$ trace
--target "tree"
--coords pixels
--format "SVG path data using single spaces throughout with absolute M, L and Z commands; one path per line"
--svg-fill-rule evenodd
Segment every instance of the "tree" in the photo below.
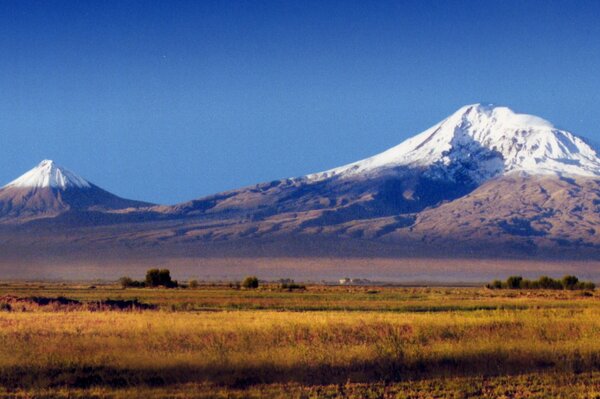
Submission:
M 258 288 L 259 284 L 258 278 L 254 276 L 247 276 L 242 283 L 242 287 L 249 289 L 253 289 Z
M 154 287 L 158 286 L 160 282 L 159 273 L 160 273 L 159 269 L 149 269 L 146 274 L 146 278 L 145 279 L 146 285 L 150 287 Z
M 511 276 L 506 280 L 507 288 L 512 289 L 519 289 L 523 280 L 524 279 L 520 276 Z
M 545 289 L 558 289 L 562 288 L 562 284 L 556 280 L 551 278 L 547 276 L 542 276 L 538 279 L 540 288 Z
M 562 285 L 564 289 L 567 289 L 572 290 L 578 288 L 579 279 L 575 276 L 571 275 L 565 275 L 562 279 Z
M 167 287 L 171 287 L 173 283 L 172 278 L 171 280 L 170 270 L 166 269 L 161 269 L 158 276 L 159 280 L 159 285 L 161 285 Z
M 132 287 L 130 286 L 132 286 L 134 282 L 130 277 L 126 276 L 119 278 L 119 282 L 122 288 Z
M 146 281 L 146 286 L 153 287 L 163 286 L 168 288 L 177 287 L 177 282 L 172 280 L 170 274 L 170 270 L 166 269 L 149 269 L 146 274 L 145 283 Z

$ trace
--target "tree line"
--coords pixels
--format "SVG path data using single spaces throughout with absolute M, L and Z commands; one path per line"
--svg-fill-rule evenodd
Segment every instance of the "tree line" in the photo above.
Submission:
M 495 280 L 489 284 L 486 285 L 487 288 L 494 289 L 542 289 L 565 290 L 591 290 L 595 289 L 595 284 L 590 281 L 580 281 L 578 277 L 573 275 L 566 275 L 561 279 L 556 279 L 546 276 L 542 276 L 536 280 L 525 279 L 521 276 L 510 276 L 505 281 Z
M 191 288 L 197 288 L 199 284 L 197 280 L 191 280 L 188 285 L 181 284 L 176 280 L 172 279 L 169 269 L 156 269 L 149 269 L 146 273 L 145 279 L 141 281 L 134 280 L 130 277 L 126 276 L 120 278 L 119 281 L 120 285 L 124 288 L 164 287 L 167 288 L 175 288 L 179 287 L 184 288 L 190 287 Z M 255 289 L 259 287 L 259 279 L 255 276 L 248 276 L 241 282 L 240 287 L 248 289 Z

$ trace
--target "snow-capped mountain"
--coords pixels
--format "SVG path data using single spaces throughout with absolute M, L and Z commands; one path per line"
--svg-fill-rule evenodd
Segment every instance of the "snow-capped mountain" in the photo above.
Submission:
M 336 237 L 361 237 L 378 240 L 416 240 L 419 244 L 434 240 L 487 239 L 516 243 L 542 241 L 549 246 L 571 242 L 577 245 L 596 245 L 596 223 L 600 233 L 600 222 L 597 217 L 600 201 L 600 161 L 595 150 L 582 138 L 553 126 L 550 122 L 535 116 L 517 113 L 505 107 L 477 104 L 466 106 L 427 130 L 382 153 L 355 163 L 302 177 L 279 180 L 222 193 L 160 210 L 180 218 L 193 217 L 212 221 L 235 220 L 232 226 L 198 230 L 198 234 L 211 240 L 284 235 L 288 234 L 325 235 Z
M 359 175 L 369 175 L 388 172 L 398 167 L 429 168 L 428 176 L 453 179 L 458 175 L 466 175 L 479 184 L 495 176 L 517 172 L 526 175 L 570 175 L 594 177 L 600 176 L 600 163 L 595 150 L 582 139 L 569 132 L 555 128 L 550 122 L 535 116 L 516 113 L 509 108 L 490 105 L 475 104 L 463 107 L 452 115 L 425 131 L 378 155 L 347 165 L 307 176 L 311 182 L 334 177 L 346 178 Z
M 26 253 L 39 241 L 52 242 L 56 253 L 97 254 L 102 251 L 110 257 L 120 248 L 120 254 L 134 260 L 145 257 L 154 265 L 157 259 L 241 256 L 317 256 L 396 257 L 547 257 L 566 256 L 587 260 L 600 258 L 600 161 L 595 150 L 585 140 L 538 117 L 516 113 L 505 107 L 476 104 L 464 107 L 431 128 L 378 155 L 344 166 L 302 177 L 278 180 L 229 191 L 171 206 L 155 206 L 119 198 L 103 190 L 76 174 L 47 161 L 0 189 L 0 262 L 4 251 L 12 251 L 17 259 L 21 258 L 20 247 Z M 39 250 L 42 260 L 50 246 L 43 246 Z M 12 225 L 32 221 L 22 228 Z
M 511 175 L 524 176 L 578 176 L 590 178 L 600 177 L 600 161 L 594 149 L 582 139 L 569 132 L 555 128 L 550 122 L 535 116 L 517 113 L 506 107 L 475 104 L 462 107 L 455 113 L 423 132 L 382 153 L 351 164 L 297 178 L 281 180 L 216 195 L 176 206 L 173 211 L 197 215 L 236 213 L 258 217 L 285 212 L 308 211 L 325 211 L 325 217 L 318 216 L 312 223 L 359 219 L 419 212 L 428 207 L 436 206 L 445 201 L 451 201 L 466 195 L 490 179 Z
M 142 207 L 151 205 L 147 203 L 120 198 L 96 186 L 80 176 L 58 165 L 50 160 L 45 160 L 32 169 L 0 189 L 0 222 L 19 223 L 41 218 L 55 217 L 69 211 L 103 211 Z
M 3 187 L 4 188 L 10 187 L 21 188 L 56 188 L 64 191 L 68 188 L 90 188 L 91 184 L 81 177 L 65 168 L 58 166 L 51 160 L 44 160 L 32 169 Z

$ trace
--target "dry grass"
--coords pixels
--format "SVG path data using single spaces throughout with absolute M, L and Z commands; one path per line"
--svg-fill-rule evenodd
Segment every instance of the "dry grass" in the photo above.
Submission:
M 397 397 L 409 381 L 424 392 L 439 387 L 441 397 L 453 397 L 448 393 L 479 386 L 479 394 L 459 397 L 497 397 L 490 394 L 495 389 L 517 390 L 531 387 L 524 382 L 527 374 L 541 387 L 547 384 L 559 396 L 577 390 L 591 394 L 598 392 L 598 378 L 594 371 L 600 370 L 600 302 L 598 297 L 569 292 L 501 293 L 477 289 L 414 289 L 380 288 L 375 289 L 310 287 L 306 293 L 287 293 L 269 290 L 254 292 L 210 288 L 191 291 L 84 289 L 60 287 L 60 293 L 81 300 L 96 300 L 110 292 L 118 293 L 121 299 L 136 296 L 143 302 L 160 305 L 157 311 L 91 311 L 78 308 L 34 308 L 0 313 L 0 386 L 15 396 L 72 395 L 125 397 L 131 391 L 177 397 L 200 397 L 208 391 L 219 397 L 242 397 L 244 392 L 251 397 L 343 397 L 339 390 L 346 385 L 355 397 Z M 12 294 L 49 294 L 52 288 L 13 287 Z M 569 380 L 569 390 L 552 383 Z M 182 311 L 188 309 L 216 309 L 220 311 Z M 180 301 L 191 305 L 176 307 L 178 295 Z M 543 397 L 534 392 L 521 397 Z

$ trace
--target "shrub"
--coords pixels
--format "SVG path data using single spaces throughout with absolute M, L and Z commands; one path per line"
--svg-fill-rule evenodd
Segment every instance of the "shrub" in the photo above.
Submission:
M 523 279 L 520 284 L 520 287 L 518 288 L 526 289 L 530 289 L 533 283 L 531 280 L 527 279 Z
M 134 281 L 130 277 L 126 276 L 119 278 L 119 283 L 123 289 L 124 288 L 131 287 Z
M 583 289 L 590 290 L 594 290 L 596 287 L 594 283 L 592 282 L 583 282 Z
M 306 289 L 305 285 L 298 284 L 292 281 L 290 282 L 286 282 L 281 284 L 280 287 L 282 289 L 290 291 L 295 290 L 304 290 Z
M 505 285 L 502 281 L 498 280 L 495 280 L 490 283 L 486 284 L 485 287 L 489 289 L 500 289 L 505 288 L 504 285 Z
M 190 288 L 198 288 L 199 284 L 197 280 L 190 280 L 188 284 Z
M 534 280 L 529 282 L 529 289 L 540 289 L 540 284 L 538 280 Z
M 245 278 L 242 283 L 242 287 L 249 289 L 254 289 L 258 288 L 259 284 L 258 278 L 255 276 L 249 276 Z
M 545 289 L 562 289 L 563 287 L 560 281 L 558 281 L 547 276 L 541 276 L 538 281 L 539 283 L 540 288 Z
M 123 276 L 119 280 L 120 285 L 124 288 L 141 288 L 145 287 L 145 283 L 142 281 L 138 281 L 134 280 L 127 276 Z

